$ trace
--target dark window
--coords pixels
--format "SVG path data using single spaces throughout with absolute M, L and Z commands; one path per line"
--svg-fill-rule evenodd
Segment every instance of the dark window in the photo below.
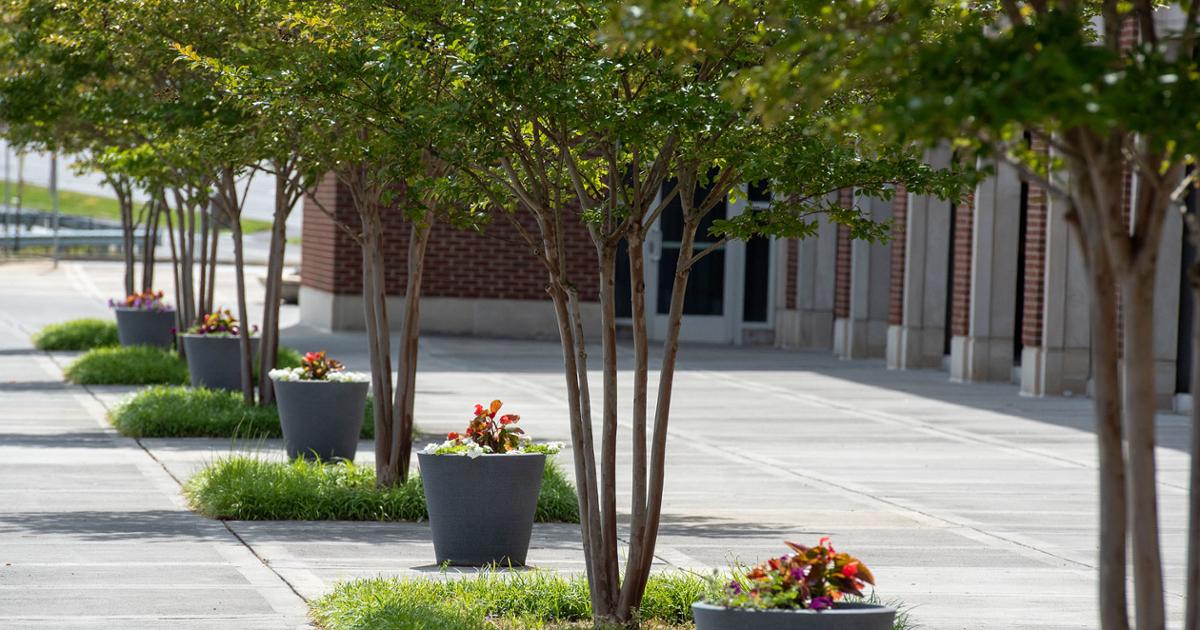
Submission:
M 695 264 L 691 271 L 685 295 L 683 314 L 688 315 L 723 315 L 725 249 L 720 249 L 709 254 Z M 679 254 L 679 248 L 664 249 L 659 266 L 658 277 L 657 312 L 664 315 L 669 313 L 675 269 Z
M 772 199 L 772 194 L 770 190 L 770 184 L 769 180 L 762 180 L 748 184 L 748 197 L 751 202 L 770 202 Z
M 745 289 L 743 309 L 743 320 L 747 322 L 767 322 L 770 266 L 770 240 L 760 237 L 751 239 L 746 242 L 746 258 L 744 283 Z

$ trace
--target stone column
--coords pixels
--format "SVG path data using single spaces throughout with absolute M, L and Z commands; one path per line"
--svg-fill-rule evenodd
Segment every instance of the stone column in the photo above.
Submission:
M 905 238 L 905 261 L 903 277 L 903 296 L 900 323 L 888 326 L 887 363 L 890 369 L 941 368 L 944 356 L 946 317 L 948 248 L 950 240 L 950 203 L 932 197 L 910 194 L 906 215 Z M 949 154 L 948 150 L 939 150 L 931 156 L 930 163 L 937 168 L 948 164 Z
M 833 330 L 834 288 L 836 269 L 837 225 L 820 217 L 818 231 L 814 237 L 790 243 L 796 245 L 795 311 L 786 311 L 786 316 L 779 318 L 779 345 L 786 347 L 821 349 L 833 349 Z
M 1013 377 L 1015 316 L 1017 282 L 1021 195 L 1021 183 L 1014 169 L 1002 164 L 997 169 L 996 175 L 980 183 L 975 192 L 970 237 L 970 254 L 969 275 L 964 286 L 968 299 L 964 329 L 955 330 L 951 345 L 951 379 L 959 381 L 1011 381 Z

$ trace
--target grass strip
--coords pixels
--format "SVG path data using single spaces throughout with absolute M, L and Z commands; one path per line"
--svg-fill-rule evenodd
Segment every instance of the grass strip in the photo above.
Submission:
M 330 630 L 413 630 L 429 628 L 468 630 L 531 628 L 590 628 L 591 611 L 587 582 L 582 576 L 568 576 L 540 571 L 487 572 L 457 579 L 373 578 L 339 583 L 332 592 L 310 603 L 311 614 L 320 627 Z M 688 573 L 657 573 L 650 576 L 640 611 L 643 629 L 692 628 L 690 605 L 710 588 L 708 580 Z
M 119 345 L 117 327 L 114 321 L 95 318 L 83 318 L 48 325 L 33 335 L 34 346 L 40 350 L 53 351 L 79 351 Z
M 66 378 L 75 384 L 96 385 L 182 385 L 190 382 L 186 361 L 173 350 L 144 346 L 112 346 L 93 348 L 70 364 L 65 371 Z M 278 367 L 299 367 L 301 358 L 299 353 L 292 348 L 280 347 L 277 356 Z M 257 380 L 258 363 L 257 358 L 254 363 L 255 376 Z
M 184 493 L 193 509 L 207 517 L 228 520 L 346 520 L 369 521 L 418 521 L 428 518 L 422 483 L 414 473 L 404 485 L 386 489 L 375 488 L 376 475 L 373 467 L 347 463 L 323 464 L 301 460 L 286 462 L 265 460 L 258 457 L 240 455 L 218 459 L 189 479 L 184 488 Z M 545 468 L 536 517 L 538 522 L 578 522 L 578 509 L 574 486 L 551 461 Z
M 121 214 L 119 204 L 115 198 L 66 190 L 59 190 L 60 212 L 65 215 L 97 218 L 119 222 Z M 53 210 L 53 202 L 48 188 L 27 183 L 24 184 L 21 204 L 23 208 L 49 212 Z M 243 232 L 248 233 L 269 230 L 272 223 L 268 221 L 251 219 L 242 219 Z M 11 182 L 11 190 L 15 190 L 15 182 Z
M 225 437 L 251 439 L 281 438 L 282 434 L 277 407 L 273 405 L 261 406 L 249 406 L 244 403 L 240 392 L 235 392 L 178 386 L 157 386 L 140 391 L 122 402 L 110 412 L 109 420 L 121 434 L 130 437 Z M 371 399 L 368 399 L 360 436 L 365 439 L 374 438 Z

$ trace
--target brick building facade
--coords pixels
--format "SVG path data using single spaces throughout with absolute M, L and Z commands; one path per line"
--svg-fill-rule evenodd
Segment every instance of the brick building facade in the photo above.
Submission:
M 844 358 L 883 358 L 892 369 L 930 368 L 945 370 L 953 381 L 1014 381 L 1026 395 L 1086 395 L 1090 383 L 1091 363 L 1087 281 L 1081 252 L 1066 223 L 1064 209 L 1035 185 L 1022 182 L 1011 168 L 1001 166 L 965 198 L 952 203 L 898 189 L 890 200 L 855 198 L 853 190 L 840 191 L 838 202 L 856 203 L 877 220 L 892 220 L 891 241 L 879 244 L 850 240 L 845 229 L 823 221 L 812 239 L 730 243 L 693 274 L 683 332 L 684 341 L 770 344 L 788 348 L 824 349 Z M 547 338 L 557 335 L 543 271 L 509 224 L 497 222 L 478 233 L 436 225 L 428 247 L 421 329 L 431 333 Z M 347 193 L 335 180 L 327 177 L 304 209 L 301 305 L 303 321 L 326 329 L 362 328 L 360 251 L 352 237 L 330 220 L 322 206 L 345 224 L 358 225 Z M 1156 312 L 1159 322 L 1155 346 L 1160 403 L 1168 407 L 1189 384 L 1190 293 L 1182 282 L 1190 255 L 1179 216 L 1169 216 L 1160 259 Z M 647 299 L 652 337 L 662 335 L 667 305 L 656 292 L 660 277 L 669 282 L 677 246 L 668 211 L 647 244 Z M 403 296 L 408 225 L 397 216 L 386 226 L 387 290 L 390 295 Z M 595 319 L 597 288 L 589 236 L 576 224 L 569 235 L 582 258 L 570 261 L 590 318 Z M 730 202 L 716 212 L 731 216 L 766 199 L 750 189 L 749 201 Z M 946 164 L 948 154 L 933 154 L 930 162 Z M 1045 150 L 1044 142 L 1035 137 L 1032 146 Z

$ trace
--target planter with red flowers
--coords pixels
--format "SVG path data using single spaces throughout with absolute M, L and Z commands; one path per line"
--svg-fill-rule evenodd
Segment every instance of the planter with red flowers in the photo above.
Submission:
M 487 407 L 476 405 L 475 416 L 464 433 L 451 432 L 445 442 L 431 444 L 418 453 L 420 476 L 424 487 L 437 563 L 464 566 L 519 566 L 525 564 L 547 455 L 554 455 L 563 447 L 558 444 L 534 444 L 517 425 L 520 417 L 514 414 L 497 416 L 502 403 L 497 399 Z
M 299 367 L 270 370 L 269 375 L 273 381 L 283 436 L 288 457 L 330 462 L 342 460 L 353 461 L 357 450 L 359 435 L 363 421 L 369 378 L 367 374 L 345 371 L 343 363 L 327 357 L 324 351 L 306 353 Z
M 109 300 L 109 306 L 114 309 L 117 325 L 120 344 L 124 346 L 152 346 L 171 349 L 175 344 L 176 311 L 163 302 L 163 291 L 148 291 L 132 294 L 121 300 Z
M 242 366 L 239 338 L 240 324 L 229 310 L 217 310 L 190 328 L 181 336 L 186 356 L 192 386 L 233 391 L 240 391 Z M 257 337 L 250 337 L 252 356 L 257 356 L 259 341 Z M 251 331 L 251 335 L 255 335 L 256 329 Z
M 692 605 L 697 630 L 892 630 L 896 613 L 893 608 L 875 604 L 845 601 L 845 596 L 862 597 L 864 583 L 874 584 L 874 576 L 862 562 L 848 554 L 836 551 L 825 537 L 814 547 L 786 542 L 792 552 L 750 568 L 735 567 L 732 579 L 721 587 L 707 600 Z

